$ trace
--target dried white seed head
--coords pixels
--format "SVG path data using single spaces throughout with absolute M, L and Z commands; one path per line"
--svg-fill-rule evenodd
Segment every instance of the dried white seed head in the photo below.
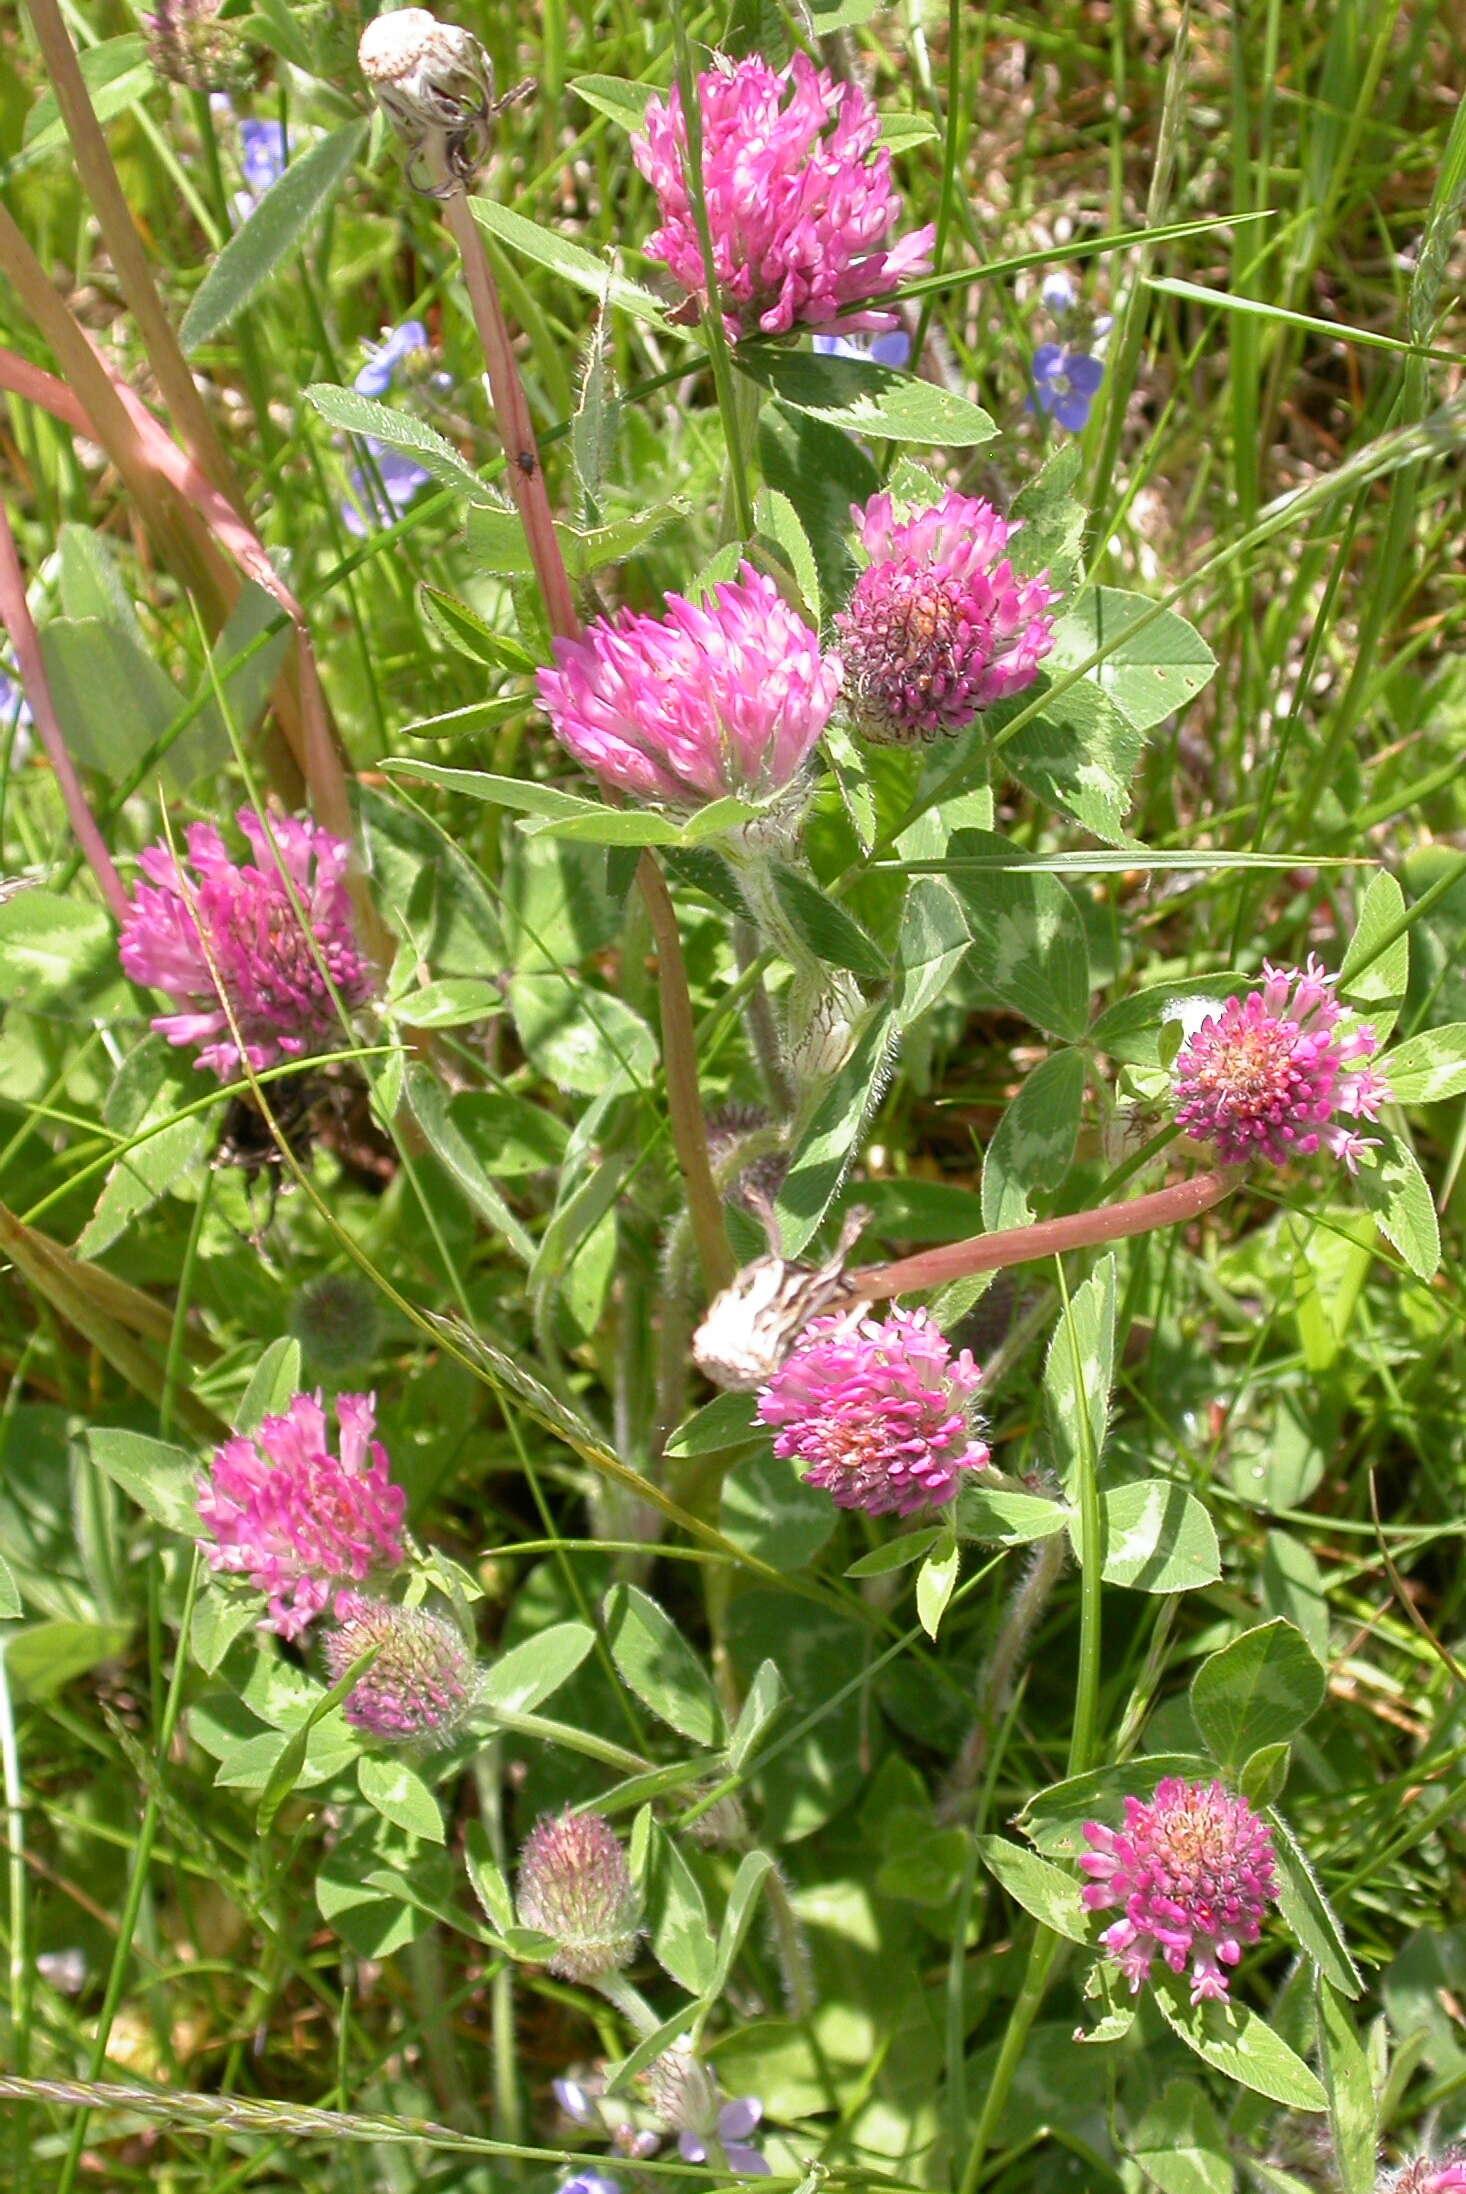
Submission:
M 493 72 L 487 53 L 471 31 L 438 21 L 428 10 L 410 6 L 376 18 L 364 31 L 358 49 L 359 64 L 374 98 L 407 144 L 409 180 L 431 195 L 444 195 L 466 183 L 485 155 L 493 107 Z
M 710 1381 L 728 1390 L 753 1391 L 771 1379 L 790 1354 L 801 1330 L 811 1317 L 851 1302 L 853 1293 L 845 1273 L 846 1258 L 871 1214 L 857 1207 L 848 1214 L 835 1254 L 818 1267 L 788 1261 L 773 1253 L 744 1267 L 714 1299 L 693 1338 L 692 1353 L 697 1366 Z

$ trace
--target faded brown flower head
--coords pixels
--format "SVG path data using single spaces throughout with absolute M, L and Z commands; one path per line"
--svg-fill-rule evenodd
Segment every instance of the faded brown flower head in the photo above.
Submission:
M 236 26 L 218 21 L 222 0 L 158 0 L 155 10 L 140 17 L 153 67 L 162 78 L 197 91 L 219 91 L 241 88 L 251 70 Z
M 463 186 L 484 158 L 493 108 L 493 72 L 488 56 L 476 37 L 463 27 L 439 22 L 427 9 L 408 7 L 377 18 L 364 31 L 358 50 L 359 66 L 375 99 L 407 146 L 408 179 L 426 194 L 442 196 Z

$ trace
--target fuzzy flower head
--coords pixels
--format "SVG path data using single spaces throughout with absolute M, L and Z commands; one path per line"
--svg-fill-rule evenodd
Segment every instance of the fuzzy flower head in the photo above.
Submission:
M 248 62 L 239 47 L 239 28 L 218 22 L 223 0 L 159 0 L 155 12 L 142 14 L 139 20 L 148 44 L 149 57 L 158 76 L 194 90 L 216 90 L 248 75 Z
M 905 1516 L 950 1502 L 957 1490 L 959 1472 L 985 1466 L 990 1450 L 978 1435 L 973 1400 L 982 1375 L 968 1350 L 956 1355 L 927 1312 L 892 1309 L 882 1321 L 837 1313 L 810 1320 L 793 1352 L 758 1396 L 758 1416 L 775 1431 L 774 1454 L 800 1463 L 805 1481 L 829 1491 L 838 1507 Z
M 190 825 L 185 862 L 160 842 L 139 856 L 145 881 L 136 886 L 118 946 L 123 969 L 135 983 L 167 992 L 180 1009 L 151 1023 L 176 1046 L 198 1045 L 198 1064 L 230 1080 L 246 1059 L 254 1071 L 331 1048 L 343 1032 L 333 989 L 349 1011 L 370 996 L 369 970 L 355 938 L 346 879 L 349 847 L 314 823 L 273 816 L 267 825 L 256 811 L 244 808 L 238 818 L 256 860 L 237 862 L 212 824 Z
M 519 1922 L 555 1938 L 556 1950 L 546 1961 L 550 1971 L 568 1980 L 585 1982 L 628 1965 L 634 1955 L 641 1922 L 641 1902 L 621 1843 L 601 1815 L 566 1813 L 541 1817 L 525 1843 L 520 1858 L 517 1905 Z
M 838 84 L 801 53 L 780 71 L 755 55 L 733 63 L 724 59 L 698 78 L 704 188 L 720 304 L 728 337 L 781 336 L 803 326 L 834 332 L 890 329 L 897 324 L 890 310 L 848 308 L 895 290 L 904 278 L 929 272 L 934 229 L 929 226 L 888 247 L 887 240 L 903 211 L 892 182 L 890 153 L 879 145 L 881 117 L 863 88 Z M 679 90 L 652 99 L 632 149 L 638 166 L 657 192 L 661 224 L 645 243 L 648 256 L 664 263 L 689 298 L 706 301 L 706 268 L 686 181 L 687 137 Z
M 1178 1122 L 1193 1139 L 1213 1143 L 1224 1164 L 1241 1164 L 1260 1158 L 1277 1165 L 1324 1150 L 1353 1170 L 1375 1139 L 1361 1137 L 1349 1123 L 1375 1119 L 1391 1092 L 1385 1079 L 1369 1063 L 1379 1048 L 1374 1030 L 1365 1024 L 1340 1034 L 1343 1011 L 1334 993 L 1335 980 L 1312 955 L 1303 970 L 1278 969 L 1264 962 L 1264 987 L 1243 997 L 1229 997 L 1219 1012 L 1207 1018 L 1182 1047 L 1174 1067 Z
M 377 1657 L 349 1694 L 342 1710 L 347 1721 L 381 1743 L 443 1749 L 457 1736 L 472 1705 L 475 1687 L 475 1665 L 456 1626 L 426 1611 L 347 1591 L 337 1595 L 334 1611 L 337 1626 L 326 1634 L 322 1650 L 333 1686 L 368 1649 L 378 1648 Z
M 265 1626 L 287 1639 L 296 1637 L 333 1602 L 337 1613 L 354 1598 L 346 1588 L 363 1583 L 376 1568 L 400 1566 L 405 1554 L 401 1532 L 407 1496 L 391 1481 L 387 1453 L 375 1436 L 374 1396 L 342 1393 L 334 1404 L 340 1432 L 338 1457 L 330 1452 L 322 1396 L 298 1393 L 283 1415 L 266 1417 L 253 1435 L 236 1434 L 220 1446 L 197 1490 L 198 1514 L 212 1541 L 202 1546 L 213 1571 L 245 1575 L 270 1600 Z
M 1081 1895 L 1091 1912 L 1119 1906 L 1122 1915 L 1100 1937 L 1136 1992 L 1148 1980 L 1157 1954 L 1177 1975 L 1191 1969 L 1191 2002 L 1225 1997 L 1229 1989 L 1223 1968 L 1237 1965 L 1244 1946 L 1257 1942 L 1268 1903 L 1278 1895 L 1270 1831 L 1243 1797 L 1231 1795 L 1220 1782 L 1191 1783 L 1169 1776 L 1159 1782 L 1152 1802 L 1125 1797 L 1125 1826 L 1117 1831 L 1090 1820 L 1082 1828 L 1091 1850 L 1081 1855 L 1080 1866 L 1090 1878 Z
M 1058 597 L 1045 576 L 1019 578 L 1004 552 L 1017 527 L 985 501 L 948 491 L 936 505 L 898 518 L 891 494 L 883 492 L 852 512 L 869 562 L 859 576 L 848 608 L 836 617 L 848 705 L 857 729 L 875 742 L 904 744 L 962 730 L 981 711 L 1028 688 L 1053 644 L 1052 606 Z
M 1413 2160 L 1395 2172 L 1386 2173 L 1379 2182 L 1380 2194 L 1466 2194 L 1466 2151 L 1452 2150 L 1438 2158 L 1421 2157 Z
M 670 594 L 662 619 L 626 610 L 591 622 L 582 638 L 555 640 L 556 667 L 539 671 L 540 696 L 561 742 L 609 788 L 689 811 L 731 794 L 756 801 L 783 792 L 798 776 L 828 721 L 838 687 L 839 668 L 821 655 L 818 636 L 784 603 L 771 579 L 744 563 L 737 581 L 719 583 L 702 606 Z

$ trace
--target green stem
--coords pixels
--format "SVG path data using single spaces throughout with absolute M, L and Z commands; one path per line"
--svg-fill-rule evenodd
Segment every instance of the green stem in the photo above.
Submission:
M 8 1880 L 10 2001 L 16 2073 L 24 2077 L 30 2070 L 32 1968 L 30 1962 L 24 1829 L 23 1787 L 4 1643 L 0 1640 L 0 1773 L 3 1777 Z M 24 2194 L 30 2183 L 30 2111 L 20 2106 L 13 2126 L 16 2194 Z
M 590 1980 L 589 1984 L 620 2012 L 630 2026 L 643 2038 L 655 2032 L 663 2022 L 641 1994 L 619 1971 L 609 1971 Z
M 702 255 L 706 296 L 702 323 L 727 449 L 729 497 L 739 539 L 751 539 L 754 521 L 740 411 L 730 349 L 722 318 L 721 295 L 706 199 L 702 151 L 702 117 L 691 47 L 682 10 L 675 0 L 672 11 L 677 80 L 687 141 L 686 182 Z
M 960 2183 L 959 2194 L 975 2194 L 980 2182 L 983 2162 L 999 2123 L 1032 2026 L 1046 1993 L 1047 1983 L 1061 1938 L 1041 1925 L 1036 1929 L 1025 1974 L 989 2085 Z
M 148 1881 L 152 1850 L 162 1812 L 156 1787 L 147 1797 L 107 1984 L 88 2063 L 87 2081 L 97 2083 L 105 2066 L 110 2035 L 121 2003 L 132 1949 Z M 182 1702 L 183 1679 L 188 1663 L 187 1646 L 199 1578 L 199 1560 L 196 1553 L 191 1567 L 180 1620 L 173 1667 L 160 1730 L 157 1751 L 158 1773 L 162 1777 L 168 1760 Z M 55 2194 L 73 2194 L 90 2115 L 85 2107 L 78 2111 Z
M 1080 1640 L 1073 1725 L 1066 1773 L 1069 1778 L 1085 1772 L 1092 1763 L 1098 1722 L 1101 1635 L 1102 1545 L 1097 1453 L 1087 1409 L 1081 1409 L 1077 1479 L 1081 1575 Z M 1061 1937 L 1040 1924 L 1036 1929 L 1021 1990 L 1013 2008 L 960 2184 L 960 2194 L 976 2194 L 984 2160 L 1000 2120 L 1030 2030 L 1042 2004 Z M 1085 1394 L 1083 1367 L 1061 1266 L 1057 1273 L 1073 1352 L 1077 1393 Z
M 552 1744 L 558 1744 L 628 1773 L 639 1775 L 650 1771 L 652 1763 L 645 1758 L 606 1739 L 533 1713 L 522 1713 L 490 1706 L 484 1712 L 496 1729 L 510 1731 Z
M 1069 1779 L 1085 1772 L 1092 1763 L 1097 1732 L 1101 1655 L 1102 1525 L 1098 1478 L 1098 1463 L 1091 1421 L 1086 1406 L 1079 1410 L 1080 1449 L 1078 1462 L 1080 1585 L 1080 1641 L 1074 1717 L 1066 1774 Z M 1077 1395 L 1085 1395 L 1084 1369 L 1064 1290 L 1064 1306 L 1074 1360 Z M 1064 1289 L 1063 1275 L 1059 1269 L 1059 1286 Z
M 494 2103 L 493 2131 L 496 2137 L 514 2144 L 523 2138 L 523 2120 L 517 2072 L 517 2044 L 514 2011 L 514 1968 L 506 1961 L 494 1973 L 490 2002 Z M 481 1817 L 494 1861 L 507 1876 L 508 1847 L 504 1824 L 502 1746 L 492 1741 L 474 1758 L 473 1771 Z

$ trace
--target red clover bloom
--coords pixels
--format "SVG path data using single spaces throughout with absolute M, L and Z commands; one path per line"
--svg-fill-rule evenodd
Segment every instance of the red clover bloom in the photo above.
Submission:
M 1336 981 L 1312 955 L 1303 970 L 1278 969 L 1265 962 L 1263 989 L 1228 999 L 1219 1013 L 1208 1017 L 1183 1045 L 1174 1069 L 1178 1123 L 1194 1140 L 1212 1142 L 1224 1164 L 1243 1164 L 1259 1157 L 1279 1165 L 1324 1149 L 1355 1172 L 1360 1154 L 1374 1144 L 1345 1123 L 1353 1119 L 1374 1120 L 1390 1094 L 1386 1080 L 1368 1064 L 1378 1048 L 1374 1029 L 1362 1024 L 1347 1034 L 1336 1033 L 1343 1013 L 1332 989 Z
M 197 823 L 188 828 L 186 863 L 160 842 L 139 856 L 146 882 L 137 884 L 118 944 L 122 966 L 133 982 L 167 992 L 181 1009 L 151 1023 L 172 1045 L 199 1045 L 198 1064 L 229 1080 L 246 1060 L 254 1071 L 329 1048 L 343 1034 L 334 992 L 348 1011 L 370 995 L 369 971 L 354 934 L 346 876 L 349 851 L 346 843 L 312 822 L 259 814 L 246 807 L 237 818 L 255 853 L 255 862 L 235 862 L 214 825 Z
M 848 705 L 857 729 L 878 743 L 907 743 L 961 730 L 981 711 L 1028 688 L 1053 644 L 1051 607 L 1057 597 L 1045 574 L 1024 580 L 1003 553 L 1017 528 L 985 501 L 948 491 L 935 506 L 897 517 L 892 496 L 883 492 L 852 512 L 870 561 L 858 579 L 848 608 L 836 617 Z
M 405 1559 L 401 1531 L 407 1496 L 391 1480 L 387 1452 L 375 1437 L 374 1396 L 342 1393 L 334 1404 L 340 1429 L 339 1458 L 329 1452 L 322 1397 L 297 1393 L 282 1416 L 267 1416 L 254 1435 L 235 1434 L 216 1451 L 209 1474 L 200 1480 L 197 1502 L 200 1519 L 214 1541 L 202 1548 L 214 1571 L 243 1574 L 270 1599 L 265 1626 L 287 1639 L 297 1636 L 334 1601 L 339 1614 L 348 1586 L 363 1583 L 376 1566 L 396 1567 Z
M 641 1905 L 622 1845 L 601 1815 L 566 1812 L 559 1816 L 542 1816 L 526 1841 L 520 1859 L 517 1905 L 519 1923 L 553 1937 L 558 1947 L 546 1962 L 551 1972 L 572 1981 L 589 1982 L 631 1963 L 640 1929 Z
M 556 667 L 539 672 L 540 696 L 562 743 L 608 787 L 691 811 L 729 794 L 758 801 L 783 791 L 796 779 L 828 721 L 838 687 L 839 668 L 821 655 L 818 637 L 783 601 L 770 578 L 744 563 L 738 580 L 718 584 L 702 606 L 670 594 L 663 619 L 628 611 L 592 621 L 582 638 L 555 640 Z
M 1436 2159 L 1425 2157 L 1414 2159 L 1396 2172 L 1387 2173 L 1380 2181 L 1380 2194 L 1466 2194 L 1466 2151 L 1453 2150 Z
M 1191 2002 L 1225 1997 L 1229 1989 L 1223 1967 L 1238 1964 L 1243 1946 L 1257 1942 L 1268 1903 L 1278 1895 L 1270 1831 L 1244 1798 L 1230 1794 L 1220 1782 L 1191 1783 L 1169 1776 L 1158 1783 L 1153 1802 L 1125 1797 L 1125 1826 L 1117 1831 L 1090 1820 L 1082 1830 L 1093 1849 L 1079 1858 L 1089 1880 L 1081 1896 L 1091 1912 L 1119 1906 L 1122 1914 L 1100 1937 L 1136 1992 L 1148 1980 L 1157 1954 L 1178 1975 L 1191 1968 Z
M 881 1321 L 839 1313 L 811 1319 L 789 1357 L 759 1394 L 758 1416 L 775 1430 L 774 1454 L 800 1463 L 805 1481 L 829 1491 L 838 1507 L 905 1516 L 949 1502 L 957 1492 L 958 1472 L 985 1466 L 990 1450 L 978 1435 L 973 1398 L 982 1376 L 969 1351 L 953 1356 L 950 1345 L 925 1311 L 893 1310 Z
M 408 1608 L 348 1590 L 337 1595 L 334 1611 L 337 1626 L 324 1637 L 323 1650 L 331 1682 L 336 1683 L 365 1651 L 378 1646 L 377 1658 L 349 1693 L 342 1710 L 348 1722 L 379 1742 L 443 1748 L 454 1740 L 473 1704 L 475 1671 L 472 1658 L 456 1625 L 420 1608 Z
M 780 71 L 756 56 L 719 63 L 698 78 L 705 197 L 721 306 L 728 338 L 785 335 L 802 326 L 837 332 L 892 329 L 897 323 L 890 310 L 848 308 L 894 291 L 905 277 L 929 272 L 934 229 L 927 226 L 888 248 L 886 239 L 903 212 L 892 182 L 890 152 L 879 144 L 881 117 L 863 88 L 838 84 L 801 53 Z M 637 164 L 657 192 L 661 224 L 644 246 L 691 298 L 705 299 L 707 271 L 686 182 L 687 136 L 678 89 L 652 99 L 632 148 Z

